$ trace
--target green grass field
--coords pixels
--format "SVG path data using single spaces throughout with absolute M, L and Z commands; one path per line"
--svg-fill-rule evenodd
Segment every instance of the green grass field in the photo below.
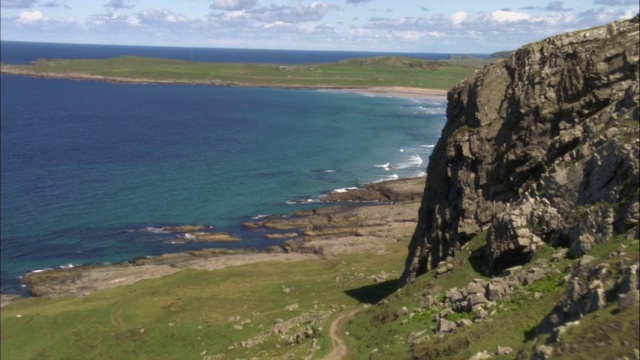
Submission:
M 108 78 L 155 81 L 211 83 L 216 85 L 294 87 L 369 87 L 373 86 L 388 87 L 394 86 L 439 89 L 448 89 L 459 81 L 471 75 L 481 63 L 473 64 L 451 61 L 431 61 L 401 57 L 382 57 L 351 59 L 333 63 L 313 65 L 289 65 L 234 63 L 209 63 L 126 56 L 104 60 L 41 60 L 29 65 L 2 65 L 3 70 L 12 69 L 28 71 L 41 74 L 47 73 L 62 75 L 67 74 L 101 76 Z
M 532 338 L 531 332 L 560 300 L 566 288 L 565 274 L 580 260 L 562 259 L 553 266 L 561 271 L 551 272 L 542 280 L 519 288 L 509 299 L 498 301 L 492 317 L 467 328 L 460 328 L 438 341 L 433 316 L 443 309 L 437 306 L 408 315 L 397 316 L 398 310 L 406 306 L 410 313 L 419 308 L 425 289 L 440 296 L 450 287 L 462 288 L 474 278 L 485 278 L 477 269 L 477 256 L 484 244 L 484 239 L 478 236 L 453 262 L 455 269 L 442 277 L 434 277 L 434 271 L 419 277 L 416 282 L 398 292 L 396 288 L 406 254 L 406 243 L 399 243 L 389 247 L 385 253 L 368 253 L 345 255 L 334 259 L 261 263 L 212 271 L 187 270 L 159 279 L 142 281 L 133 285 L 94 293 L 84 297 L 32 298 L 9 304 L 1 311 L 1 358 L 6 359 L 267 359 L 320 359 L 333 348 L 328 332 L 330 323 L 340 315 L 355 309 L 362 309 L 339 330 L 349 347 L 348 359 L 466 359 L 483 350 L 495 351 L 498 346 L 508 346 L 530 354 L 537 343 L 543 343 L 548 335 Z M 638 307 L 619 312 L 611 306 L 584 317 L 582 326 L 567 331 L 563 358 L 585 359 L 598 352 L 603 330 L 607 338 L 607 353 L 626 357 L 638 344 Z M 619 259 L 608 255 L 621 244 L 627 246 L 630 255 L 640 251 L 637 241 L 618 238 L 597 247 L 593 254 L 614 265 Z M 552 258 L 553 249 L 544 247 L 533 261 Z M 291 328 L 279 334 L 276 330 L 279 324 L 291 324 Z M 453 322 L 465 317 L 465 313 L 448 315 Z M 388 273 L 386 280 L 375 280 L 373 276 Z M 514 359 L 515 354 L 495 359 Z M 421 339 L 411 346 L 411 339 Z M 303 335 L 310 330 L 313 336 Z
M 1 311 L 1 359 L 202 359 L 225 353 L 225 359 L 258 357 L 262 359 L 302 359 L 314 346 L 318 348 L 314 355 L 316 359 L 331 349 L 331 342 L 326 336 L 329 320 L 345 310 L 379 299 L 396 289 L 394 282 L 384 290 L 367 288 L 375 282 L 370 277 L 384 271 L 397 278 L 401 272 L 407 244 L 399 244 L 386 254 L 379 255 L 365 254 L 348 255 L 340 259 L 261 263 L 212 271 L 188 270 L 159 279 L 142 281 L 134 285 L 98 292 L 85 297 L 31 298 L 8 305 Z M 316 334 L 294 346 L 289 344 L 291 336 L 309 327 Z M 297 323 L 284 334 L 273 334 L 278 320 Z M 244 349 L 240 342 L 258 338 L 267 333 L 263 343 Z M 295 304 L 291 311 L 284 308 Z

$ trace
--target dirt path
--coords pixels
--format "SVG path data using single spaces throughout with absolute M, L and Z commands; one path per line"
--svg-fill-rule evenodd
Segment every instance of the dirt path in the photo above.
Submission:
M 362 310 L 360 308 L 356 308 L 341 314 L 335 319 L 334 319 L 330 325 L 329 331 L 329 335 L 333 344 L 333 348 L 331 352 L 325 356 L 322 360 L 338 360 L 345 359 L 348 353 L 348 347 L 347 347 L 340 330 L 345 321 L 353 317 L 357 313 Z
M 122 311 L 124 304 L 125 303 L 120 303 L 116 305 L 115 305 L 111 312 L 110 317 L 111 323 L 115 326 L 119 328 L 125 328 L 127 325 L 122 318 Z

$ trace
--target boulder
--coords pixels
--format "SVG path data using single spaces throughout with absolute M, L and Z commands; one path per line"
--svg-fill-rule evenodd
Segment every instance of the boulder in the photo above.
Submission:
M 422 303 L 422 308 L 429 308 L 433 306 L 438 304 L 437 298 L 432 295 L 427 295 L 423 298 Z
M 487 284 L 486 288 L 486 292 L 488 300 L 493 301 L 500 300 L 508 296 L 511 292 L 511 288 L 508 283 L 504 278 L 494 278 Z
M 485 294 L 488 283 L 487 281 L 480 279 L 475 279 L 467 285 L 464 290 L 467 294 Z
M 479 352 L 468 359 L 470 360 L 481 360 L 492 359 L 493 357 L 489 352 L 485 350 L 486 351 Z
M 441 317 L 438 321 L 437 328 L 437 332 L 440 333 L 448 333 L 453 332 L 456 328 L 457 326 L 455 322 L 447 320 Z
M 404 306 L 398 310 L 395 315 L 396 315 L 396 318 L 403 316 L 408 314 L 409 312 L 408 308 L 405 306 Z
M 447 303 L 452 304 L 456 302 L 461 301 L 465 298 L 464 294 L 459 289 L 455 288 L 451 288 L 446 291 L 445 298 Z
M 508 346 L 499 346 L 498 345 L 496 354 L 501 356 L 508 355 L 513 353 L 513 348 L 512 348 Z
M 544 345 L 540 345 L 536 346 L 535 350 L 532 356 L 532 360 L 548 360 L 552 358 L 553 351 L 553 347 Z
M 482 305 L 487 303 L 489 302 L 483 294 L 473 293 L 475 294 L 470 294 L 468 297 L 467 305 L 469 310 L 478 305 Z

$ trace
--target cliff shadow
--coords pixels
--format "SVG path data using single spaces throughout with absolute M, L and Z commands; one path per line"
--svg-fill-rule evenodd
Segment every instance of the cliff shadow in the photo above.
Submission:
M 345 291 L 345 294 L 363 303 L 371 304 L 375 304 L 397 291 L 399 287 L 399 279 L 393 279 L 371 285 L 367 285 L 362 287 Z
M 472 251 L 468 258 L 468 261 L 473 270 L 477 273 L 481 275 L 487 276 L 491 274 L 489 265 L 487 261 L 486 250 L 488 245 L 484 245 L 479 248 Z

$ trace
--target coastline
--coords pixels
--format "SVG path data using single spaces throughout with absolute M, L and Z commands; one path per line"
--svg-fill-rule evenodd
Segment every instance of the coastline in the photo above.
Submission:
M 375 96 L 381 96 L 411 98 L 430 98 L 436 100 L 447 101 L 447 90 L 441 89 L 391 86 L 387 87 L 375 86 L 337 86 L 321 84 L 313 85 L 271 84 L 252 83 L 248 84 L 235 82 L 225 82 L 214 80 L 160 80 L 140 78 L 110 77 L 80 73 L 69 73 L 37 72 L 12 68 L 6 66 L 0 67 L 0 74 L 5 75 L 23 76 L 41 78 L 63 79 L 81 81 L 96 81 L 121 84 L 147 84 L 170 85 L 195 85 L 229 87 L 276 88 L 288 89 L 329 90 L 352 92 Z
M 107 265 L 84 265 L 71 268 L 61 268 L 33 271 L 22 276 L 22 282 L 32 295 L 48 297 L 69 295 L 82 296 L 101 290 L 131 285 L 141 280 L 158 278 L 187 269 L 212 270 L 261 262 L 294 262 L 336 258 L 343 254 L 367 252 L 384 253 L 388 246 L 403 242 L 408 242 L 416 226 L 418 210 L 426 178 L 421 177 L 393 180 L 370 184 L 361 189 L 353 189 L 330 198 L 316 209 L 265 217 L 242 224 L 247 230 L 264 235 L 265 243 L 279 235 L 287 239 L 282 246 L 270 246 L 263 252 L 251 249 L 228 250 L 216 248 L 166 254 L 142 259 L 132 259 L 127 262 Z M 19 299 L 13 294 L 2 294 L 2 306 Z
M 253 220 L 253 230 L 280 236 L 282 229 L 296 230 L 298 236 L 287 238 L 282 248 L 270 247 L 265 253 L 246 249 L 231 251 L 220 249 L 208 249 L 178 253 L 170 253 L 143 259 L 132 259 L 127 262 L 107 265 L 81 265 L 76 267 L 35 270 L 22 277 L 22 282 L 33 296 L 85 295 L 96 291 L 134 284 L 140 280 L 159 278 L 186 269 L 216 270 L 229 266 L 236 266 L 260 262 L 282 261 L 293 262 L 337 256 L 346 253 L 365 251 L 384 251 L 385 243 L 408 241 L 414 229 L 418 211 L 418 203 L 424 188 L 424 178 L 403 179 L 368 184 L 360 189 L 328 194 L 316 210 Z M 446 101 L 447 90 L 401 87 L 308 87 L 261 85 L 223 84 L 201 81 L 158 81 L 142 79 L 109 78 L 79 74 L 64 74 L 10 73 L 19 76 L 45 77 L 85 81 L 98 81 L 116 83 L 151 84 L 169 84 L 329 90 L 385 97 L 424 98 Z M 16 299 L 12 294 L 2 294 L 2 306 Z M 390 213 L 380 220 L 380 215 L 392 209 L 402 209 Z M 348 205 L 335 206 L 330 203 L 348 203 Z M 350 222 L 349 218 L 357 218 L 357 223 Z M 277 238 L 266 236 L 265 241 Z M 291 216 L 291 220 L 281 219 Z M 368 235 L 373 230 L 376 234 Z M 1 73 L 7 74 L 4 68 Z

